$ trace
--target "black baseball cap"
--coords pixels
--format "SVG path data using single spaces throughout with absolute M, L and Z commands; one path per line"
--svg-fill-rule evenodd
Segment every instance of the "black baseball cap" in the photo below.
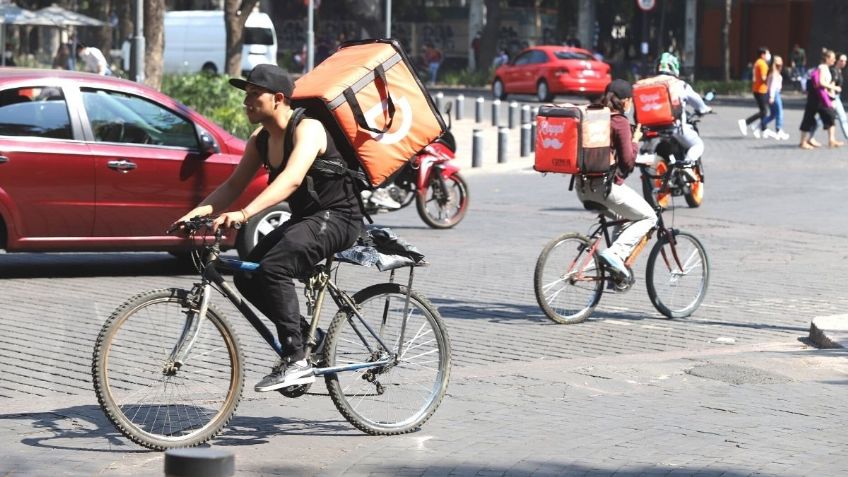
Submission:
M 632 87 L 630 83 L 624 80 L 620 79 L 614 79 L 607 87 L 607 92 L 611 92 L 615 94 L 619 99 L 623 99 L 632 98 L 633 94 Z
M 290 99 L 294 89 L 294 84 L 286 70 L 272 64 L 260 64 L 253 68 L 248 75 L 246 79 L 236 78 L 230 78 L 229 83 L 235 87 L 244 90 L 248 84 L 256 86 L 270 91 L 274 93 L 280 92 Z

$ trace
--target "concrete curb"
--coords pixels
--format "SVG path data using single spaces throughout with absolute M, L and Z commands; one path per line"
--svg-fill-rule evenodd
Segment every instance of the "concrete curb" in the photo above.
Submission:
M 821 348 L 848 348 L 848 314 L 835 315 L 819 317 L 815 317 L 811 323 L 809 336 L 812 342 Z

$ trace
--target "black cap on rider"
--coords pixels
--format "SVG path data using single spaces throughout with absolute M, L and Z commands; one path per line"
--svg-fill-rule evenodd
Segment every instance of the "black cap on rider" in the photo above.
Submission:
M 632 98 L 633 94 L 632 87 L 630 83 L 624 80 L 620 79 L 616 79 L 608 84 L 606 91 L 614 93 L 617 98 L 622 99 Z

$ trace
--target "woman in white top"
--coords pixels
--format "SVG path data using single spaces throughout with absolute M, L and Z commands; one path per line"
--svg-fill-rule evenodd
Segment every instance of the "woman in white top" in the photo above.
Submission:
M 763 137 L 770 137 L 779 140 L 785 140 L 790 137 L 783 129 L 783 108 L 781 95 L 783 78 L 782 73 L 783 61 L 781 56 L 775 55 L 772 60 L 772 67 L 767 78 L 767 84 L 768 90 L 767 94 L 770 110 L 770 114 L 762 120 L 764 130 Z M 775 121 L 775 131 L 767 130 L 767 124 L 773 120 Z

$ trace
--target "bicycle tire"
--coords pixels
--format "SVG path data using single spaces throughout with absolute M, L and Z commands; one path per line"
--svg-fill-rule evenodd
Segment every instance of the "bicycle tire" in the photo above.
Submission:
M 444 398 L 450 375 L 450 341 L 442 320 L 436 308 L 423 296 L 412 290 L 410 296 L 404 350 L 398 350 L 400 323 L 408 288 L 391 282 L 370 286 L 356 293 L 353 298 L 361 315 L 380 336 L 386 346 L 395 348 L 400 359 L 399 363 L 378 368 L 368 368 L 325 375 L 326 386 L 337 409 L 353 426 L 370 435 L 397 435 L 411 432 L 421 427 L 434 413 Z M 365 362 L 384 358 L 387 354 L 363 327 L 355 315 L 343 310 L 335 315 L 328 330 L 325 357 L 328 366 Z M 372 349 L 366 348 L 359 332 L 369 338 Z
M 592 314 L 602 295 L 605 282 L 605 273 L 597 255 L 592 255 L 591 264 L 587 264 L 584 270 L 585 280 L 575 281 L 571 269 L 582 260 L 590 246 L 589 238 L 577 233 L 566 233 L 552 240 L 544 247 L 537 260 L 534 275 L 534 290 L 537 302 L 546 316 L 553 321 L 563 324 L 573 324 L 583 322 Z M 577 285 L 584 283 L 588 284 L 585 288 Z M 586 293 L 579 293 L 582 289 Z
M 646 284 L 649 297 L 653 305 L 660 313 L 669 318 L 681 318 L 689 316 L 699 307 L 703 300 L 708 286 L 710 273 L 707 253 L 700 241 L 693 235 L 685 232 L 675 231 L 676 243 L 675 250 L 685 270 L 680 271 L 673 256 L 668 238 L 664 237 L 658 240 L 649 254 L 646 272 Z
M 186 313 L 195 308 L 188 299 L 189 291 L 181 289 L 160 289 L 139 294 L 131 298 L 114 311 L 103 326 L 97 338 L 92 358 L 92 374 L 95 394 L 105 414 L 121 433 L 135 443 L 154 450 L 196 446 L 214 438 L 231 419 L 241 399 L 244 378 L 242 353 L 238 340 L 224 314 L 211 303 L 202 328 L 183 364 L 177 368 L 165 366 L 168 356 L 181 335 Z
M 447 196 L 446 203 L 442 205 L 435 195 L 436 191 L 441 185 L 438 180 L 433 179 L 425 190 L 419 191 L 416 195 L 416 208 L 420 217 L 429 227 L 437 229 L 447 229 L 455 226 L 463 219 L 467 211 L 469 200 L 468 186 L 464 179 L 457 172 L 443 179 L 447 190 L 443 191 Z M 438 169 L 434 169 L 431 173 L 436 174 L 442 172 Z

